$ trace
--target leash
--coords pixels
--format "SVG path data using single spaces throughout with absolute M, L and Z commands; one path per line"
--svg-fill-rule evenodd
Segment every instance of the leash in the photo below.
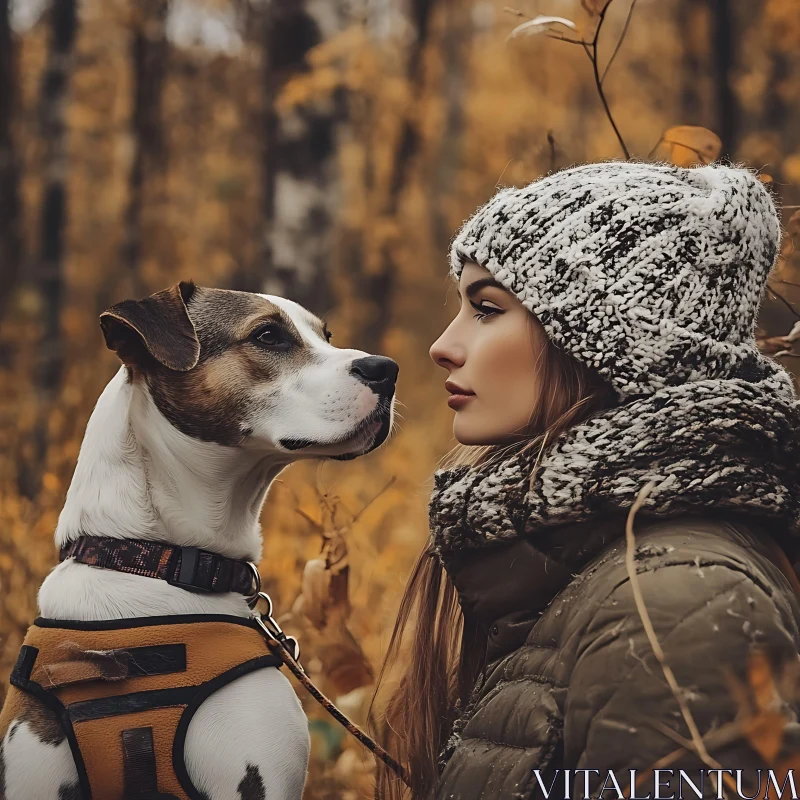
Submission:
M 277 655 L 317 702 L 351 734 L 396 774 L 407 786 L 411 786 L 410 780 L 404 767 L 391 756 L 388 752 L 342 712 L 338 709 L 336 705 L 319 690 L 307 675 L 299 660 L 299 643 L 295 637 L 287 636 L 272 616 L 273 606 L 270 596 L 260 589 L 260 575 L 257 581 L 259 589 L 248 601 L 254 618 L 264 633 L 267 645 L 272 653 Z M 262 614 L 256 610 L 260 600 L 266 604 L 266 612 Z

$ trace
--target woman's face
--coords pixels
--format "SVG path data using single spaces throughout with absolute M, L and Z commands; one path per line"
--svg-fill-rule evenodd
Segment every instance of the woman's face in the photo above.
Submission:
M 506 444 L 524 436 L 540 393 L 537 363 L 546 345 L 546 335 L 541 325 L 516 297 L 496 282 L 489 271 L 470 261 L 463 268 L 458 287 L 461 306 L 457 316 L 430 349 L 431 359 L 449 372 L 445 386 L 450 393 L 449 405 L 456 410 L 453 430 L 456 441 L 466 445 Z

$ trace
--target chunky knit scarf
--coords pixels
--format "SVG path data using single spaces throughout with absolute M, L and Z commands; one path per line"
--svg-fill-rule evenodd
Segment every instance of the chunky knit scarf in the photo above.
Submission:
M 789 375 L 775 363 L 757 355 L 730 379 L 708 379 L 664 388 L 603 412 L 568 430 L 539 455 L 535 448 L 481 468 L 460 467 L 435 473 L 435 486 L 429 510 L 433 543 L 441 558 L 456 549 L 492 545 L 535 532 L 537 528 L 586 519 L 595 514 L 628 509 L 647 482 L 657 482 L 642 511 L 662 515 L 717 508 L 731 509 L 781 519 L 794 533 L 800 533 L 800 406 Z M 540 462 L 531 481 L 537 456 Z

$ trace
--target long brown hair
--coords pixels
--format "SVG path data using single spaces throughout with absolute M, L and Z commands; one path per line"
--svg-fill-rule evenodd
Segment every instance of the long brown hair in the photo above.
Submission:
M 451 731 L 457 708 L 463 707 L 485 665 L 487 634 L 478 624 L 462 615 L 456 590 L 429 542 L 418 559 L 407 584 L 373 699 L 374 705 L 387 669 L 398 656 L 409 623 L 415 611 L 415 624 L 410 640 L 408 667 L 386 707 L 380 728 L 376 733 L 384 745 L 406 768 L 412 782 L 411 799 L 424 800 L 432 796 L 438 775 L 437 759 Z M 448 468 L 463 464 L 484 468 L 513 452 L 539 448 L 540 457 L 546 446 L 572 425 L 615 403 L 614 391 L 595 373 L 547 340 L 537 363 L 542 393 L 532 412 L 529 428 L 524 439 L 509 446 L 456 447 L 442 464 Z M 384 800 L 399 800 L 405 796 L 405 786 L 379 761 L 375 797 Z M 532 483 L 539 461 L 538 456 L 531 478 Z

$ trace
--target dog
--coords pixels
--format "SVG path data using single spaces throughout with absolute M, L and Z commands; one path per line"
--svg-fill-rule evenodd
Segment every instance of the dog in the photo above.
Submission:
M 62 549 L 81 536 L 167 543 L 258 564 L 263 550 L 259 514 L 271 483 L 287 465 L 302 458 L 350 460 L 378 448 L 392 432 L 398 366 L 392 359 L 333 346 L 325 323 L 296 303 L 280 297 L 197 286 L 186 281 L 139 301 L 126 301 L 108 309 L 100 319 L 107 346 L 118 355 L 123 364 L 103 391 L 89 419 L 76 467 L 55 532 L 55 542 Z M 185 734 L 185 766 L 196 796 L 208 800 L 295 800 L 302 796 L 310 748 L 307 721 L 290 682 L 279 669 L 263 668 L 247 673 L 214 692 L 196 710 Z M 251 612 L 242 593 L 197 593 L 165 580 L 90 566 L 67 557 L 40 586 L 38 601 L 42 618 L 98 624 L 119 619 L 206 615 L 248 618 Z M 3 736 L 0 754 L 0 798 L 7 800 L 76 800 L 85 796 L 67 739 L 56 718 L 35 704 L 18 709 Z

